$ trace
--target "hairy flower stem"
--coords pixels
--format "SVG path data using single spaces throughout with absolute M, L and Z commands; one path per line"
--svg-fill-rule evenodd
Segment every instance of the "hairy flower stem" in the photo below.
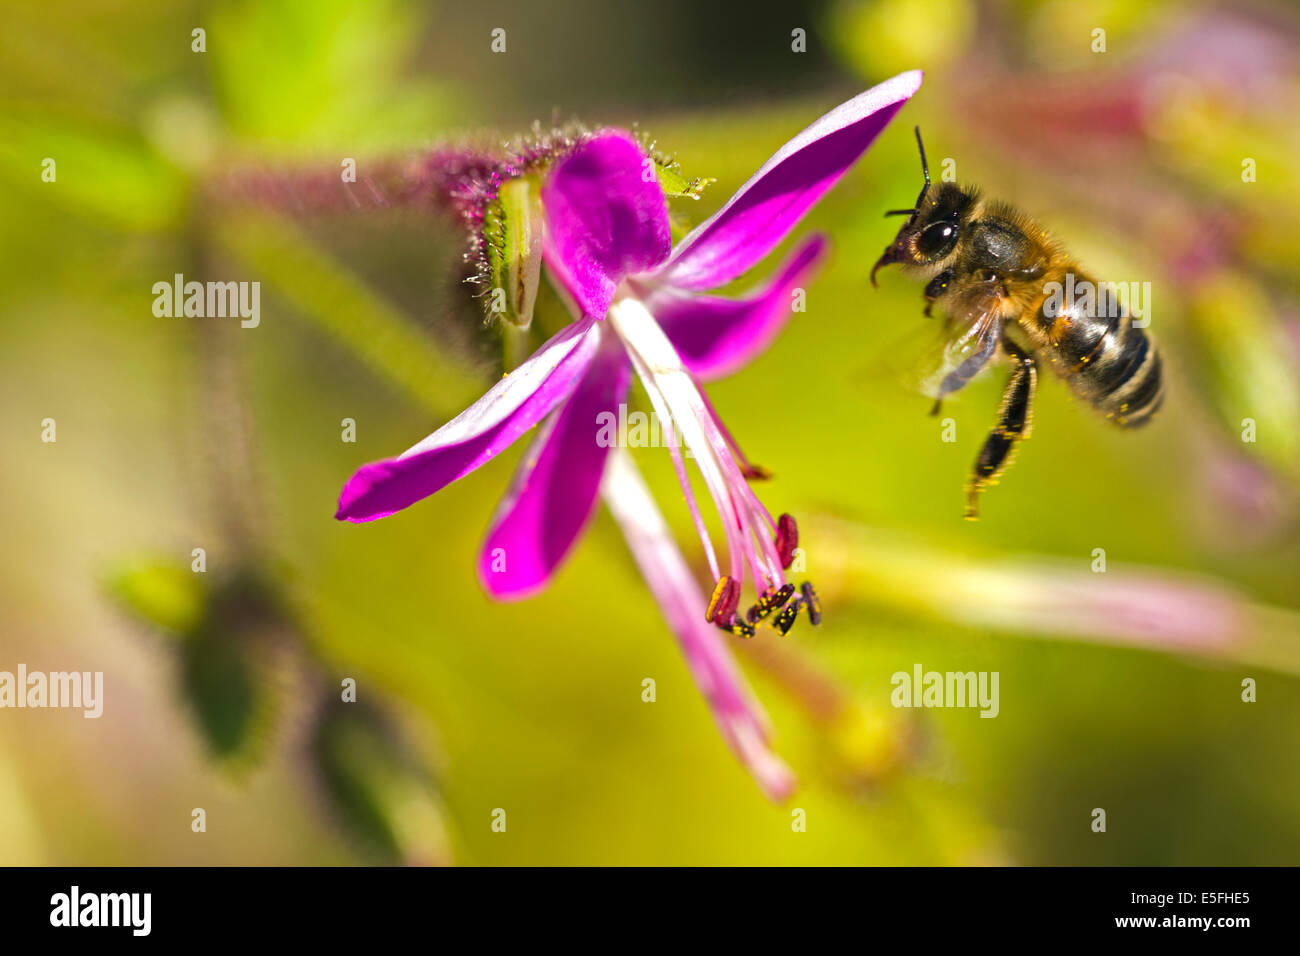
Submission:
M 415 207 L 454 209 L 464 183 L 476 176 L 491 173 L 492 160 L 466 152 L 436 150 L 424 155 L 405 158 L 383 158 L 356 163 L 355 181 L 350 181 L 344 168 L 299 167 L 238 169 L 208 185 L 204 195 L 210 207 L 250 205 L 300 214 L 342 212 L 370 209 Z
M 1153 568 L 1113 569 L 1095 574 L 1086 563 L 1045 557 L 984 562 L 955 553 L 919 548 L 911 542 L 896 541 L 872 529 L 832 519 L 811 522 L 822 545 L 823 591 L 827 599 L 896 611 L 974 629 L 1002 631 L 1028 637 L 1073 640 L 1201 657 L 1300 674 L 1300 612 L 1253 603 L 1225 582 L 1198 575 Z
M 245 263 L 294 308 L 294 312 L 347 348 L 375 372 L 394 382 L 441 418 L 450 418 L 468 399 L 482 391 L 483 378 L 442 353 L 389 303 L 341 261 L 315 246 L 293 221 L 259 212 L 250 212 L 221 219 L 215 233 L 222 251 Z

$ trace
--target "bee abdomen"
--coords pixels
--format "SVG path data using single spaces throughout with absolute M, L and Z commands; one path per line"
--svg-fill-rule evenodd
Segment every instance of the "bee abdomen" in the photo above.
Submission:
M 1153 340 L 1120 309 L 1109 309 L 1094 317 L 1076 312 L 1052 317 L 1039 314 L 1040 327 L 1047 331 L 1055 369 L 1075 393 L 1122 427 L 1137 427 L 1147 422 L 1160 406 L 1163 396 L 1162 360 Z
M 1093 368 L 1094 380 L 1100 391 L 1094 403 L 1097 409 L 1123 427 L 1137 427 L 1147 423 L 1159 408 L 1163 398 L 1163 380 L 1161 356 L 1155 344 L 1143 329 L 1134 326 L 1126 317 L 1124 321 L 1125 334 L 1114 348 L 1115 358 L 1109 365 Z

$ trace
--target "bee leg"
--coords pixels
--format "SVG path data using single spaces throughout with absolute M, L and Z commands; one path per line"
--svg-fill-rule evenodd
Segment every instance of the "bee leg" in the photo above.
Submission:
M 976 461 L 967 485 L 967 508 L 965 516 L 968 520 L 976 520 L 978 516 L 978 497 L 985 487 L 996 482 L 1008 465 L 1016 443 L 1028 437 L 1031 429 L 1032 405 L 1037 380 L 1037 367 L 1033 358 L 1026 355 L 1014 346 L 1004 342 L 1004 348 L 1015 364 L 1001 403 L 997 424 L 988 437 Z
M 928 318 L 932 317 L 932 309 L 936 300 L 945 294 L 955 274 L 953 269 L 948 269 L 935 276 L 927 285 L 923 293 L 926 304 L 923 315 Z
M 933 417 L 937 417 L 941 411 L 943 400 L 941 399 L 936 399 L 929 414 Z

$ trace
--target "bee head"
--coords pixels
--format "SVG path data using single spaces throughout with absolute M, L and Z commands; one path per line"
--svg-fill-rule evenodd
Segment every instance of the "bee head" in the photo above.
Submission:
M 898 264 L 923 266 L 938 262 L 951 253 L 960 238 L 961 220 L 971 203 L 972 196 L 954 183 L 932 184 L 918 126 L 915 130 L 920 154 L 925 182 L 913 209 L 891 210 L 885 216 L 904 215 L 909 216 L 891 244 L 874 266 L 871 275 L 872 285 L 876 284 L 875 274 L 883 265 Z

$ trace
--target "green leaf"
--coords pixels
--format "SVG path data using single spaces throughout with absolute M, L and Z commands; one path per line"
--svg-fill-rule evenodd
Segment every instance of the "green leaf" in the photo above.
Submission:
M 353 838 L 367 850 L 388 864 L 444 864 L 450 861 L 450 848 L 441 805 L 430 770 L 403 747 L 396 730 L 377 711 L 359 702 L 346 702 L 336 699 L 327 705 L 315 728 L 312 744 L 315 768 L 335 814 Z
M 228 771 L 238 775 L 259 764 L 267 750 L 281 706 L 283 679 L 295 642 L 292 622 L 285 616 L 274 585 L 263 575 L 248 567 L 217 584 L 201 627 L 180 649 L 180 688 L 208 750 Z

